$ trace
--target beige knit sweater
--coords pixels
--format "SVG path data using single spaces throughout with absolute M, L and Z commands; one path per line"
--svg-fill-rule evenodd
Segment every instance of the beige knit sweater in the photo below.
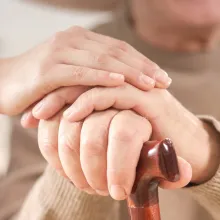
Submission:
M 44 170 L 46 165 L 38 149 L 36 137 L 36 131 L 26 131 L 21 128 L 19 124 L 19 118 L 12 119 L 13 127 L 8 133 L 11 141 L 4 144 L 11 146 L 12 152 L 9 169 L 6 176 L 0 178 L 0 220 L 11 219 L 20 220 L 129 220 L 125 202 L 117 202 L 108 197 L 90 196 L 78 190 L 67 181 L 58 175 L 52 168 L 48 167 Z M 219 60 L 220 56 L 220 48 L 208 53 L 187 54 L 179 53 L 172 53 L 155 48 L 147 44 L 137 37 L 128 24 L 126 16 L 122 13 L 110 23 L 97 27 L 96 31 L 128 42 L 148 57 L 157 63 L 167 71 L 173 80 L 170 92 L 187 108 L 195 114 L 200 115 L 201 119 L 211 122 L 216 131 L 220 132 L 220 106 L 219 102 L 220 88 L 220 64 Z M 160 190 L 160 194 L 161 212 L 163 220 L 215 220 L 220 219 L 220 167 L 215 176 L 208 182 L 202 185 L 188 189 L 169 191 Z M 27 193 L 28 195 L 24 203 L 22 203 Z

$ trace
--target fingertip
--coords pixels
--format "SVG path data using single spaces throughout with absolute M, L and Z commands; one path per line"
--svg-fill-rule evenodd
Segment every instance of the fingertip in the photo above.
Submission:
M 36 128 L 38 126 L 39 120 L 38 120 L 34 117 L 30 111 L 25 113 L 24 113 L 21 118 L 21 124 L 23 128 Z
M 39 108 L 38 104 L 42 104 L 40 103 L 39 103 L 32 109 L 32 113 L 35 118 L 41 120 L 46 120 L 52 117 L 62 109 L 63 105 L 62 106 L 58 105 L 60 104 L 55 102 L 53 103 L 46 103 Z
M 110 194 L 113 199 L 121 201 L 119 200 L 122 200 L 126 199 L 127 196 L 124 188 L 119 185 L 112 185 L 110 188 Z

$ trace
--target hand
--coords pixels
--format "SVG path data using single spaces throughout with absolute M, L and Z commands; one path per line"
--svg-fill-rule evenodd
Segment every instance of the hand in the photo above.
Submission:
M 130 194 L 134 181 L 138 159 L 144 142 L 148 141 L 151 135 L 152 129 L 150 123 L 144 118 L 136 114 L 132 111 L 127 110 L 119 112 L 113 109 L 100 112 L 96 112 L 92 114 L 83 121 L 71 123 L 62 118 L 62 112 L 58 115 L 48 120 L 41 120 L 39 125 L 38 134 L 39 146 L 43 155 L 50 164 L 61 174 L 70 180 L 78 188 L 92 194 L 106 195 L 110 194 L 113 198 L 119 200 L 124 199 Z M 191 175 L 191 168 L 189 164 L 182 159 L 178 158 L 181 176 L 181 180 L 175 183 L 161 182 L 161 186 L 165 188 L 178 188 L 184 186 L 190 181 Z
M 123 84 L 124 78 L 129 83 L 141 89 L 146 90 L 152 89 L 155 85 L 156 80 L 156 87 L 167 88 L 171 82 L 171 80 L 164 71 L 160 69 L 157 65 L 142 55 L 129 45 L 123 42 L 91 32 L 79 27 L 73 27 L 65 31 L 57 33 L 54 37 L 31 50 L 17 57 L 6 59 L 0 62 L 1 69 L 0 74 L 0 112 L 4 114 L 13 115 L 21 113 L 30 106 L 41 99 L 49 93 L 61 87 L 80 85 L 89 86 L 118 86 Z
M 219 165 L 219 139 L 217 133 L 207 124 L 201 121 L 194 115 L 186 109 L 166 90 L 156 89 L 146 92 L 140 90 L 128 84 L 115 88 L 94 88 L 82 94 L 68 110 L 64 114 L 65 118 L 71 122 L 81 120 L 90 114 L 94 110 L 101 111 L 113 107 L 117 109 L 131 109 L 150 121 L 152 128 L 152 140 L 160 140 L 167 137 L 171 138 L 177 150 L 177 154 L 189 162 L 192 166 L 193 171 L 192 182 L 199 183 L 209 180 L 215 173 Z

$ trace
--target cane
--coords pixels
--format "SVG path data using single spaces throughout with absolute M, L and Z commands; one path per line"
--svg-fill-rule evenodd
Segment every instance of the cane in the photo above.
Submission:
M 158 141 L 150 142 L 145 143 L 142 150 L 136 172 L 136 179 L 131 194 L 127 200 L 129 212 L 131 220 L 161 220 L 160 214 L 158 192 L 158 186 L 160 181 L 164 180 L 172 182 L 179 180 L 179 172 L 176 154 L 172 143 L 170 139 L 165 139 L 159 142 Z

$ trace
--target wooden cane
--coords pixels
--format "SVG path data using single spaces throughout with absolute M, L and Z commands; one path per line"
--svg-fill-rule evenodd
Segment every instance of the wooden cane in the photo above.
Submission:
M 127 200 L 131 220 L 161 220 L 160 214 L 158 192 L 158 185 L 161 180 L 166 180 L 172 182 L 179 180 L 179 172 L 176 154 L 172 143 L 170 139 L 166 139 L 160 142 L 156 141 L 152 142 L 148 142 L 144 144 L 140 157 L 136 172 L 136 179 L 131 194 Z

